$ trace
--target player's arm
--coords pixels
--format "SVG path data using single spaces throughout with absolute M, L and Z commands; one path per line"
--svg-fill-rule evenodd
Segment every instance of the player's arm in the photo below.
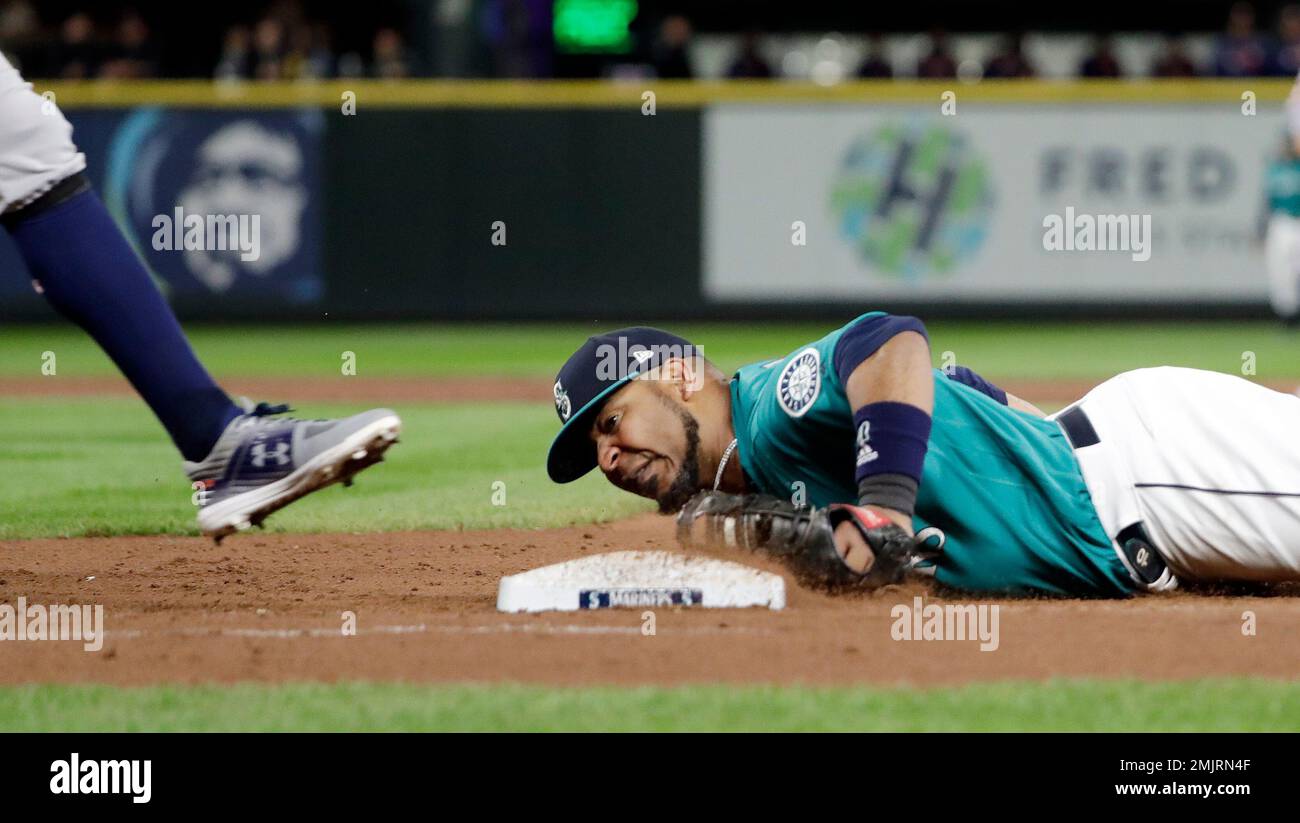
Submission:
M 977 390 L 1004 405 L 1016 410 L 1028 413 L 1038 417 L 1045 417 L 1044 413 L 1034 405 L 998 387 L 967 367 L 963 366 L 957 366 L 950 368 L 946 368 L 942 371 L 948 379 L 961 383 Z
M 1039 408 L 1025 400 L 1007 392 L 1008 403 L 1007 404 L 1010 408 L 1033 415 L 1040 418 L 1046 417 L 1046 414 Z
M 859 495 L 856 505 L 847 501 L 812 511 L 770 496 L 701 492 L 686 504 L 678 518 L 678 536 L 684 545 L 715 542 L 762 550 L 784 560 L 802 581 L 817 585 L 872 588 L 899 580 L 917 552 L 910 522 L 930 430 L 935 380 L 924 326 L 916 318 L 869 314 L 842 331 L 833 354 L 833 367 L 854 413 L 855 440 L 843 444 L 845 449 L 855 449 Z
M 870 545 L 879 545 L 883 531 L 900 530 L 908 536 L 912 533 L 911 521 L 929 437 L 934 398 L 934 380 L 928 337 L 922 323 L 914 317 L 877 315 L 863 318 L 842 332 L 834 353 L 834 364 L 853 414 L 854 439 L 844 447 L 854 449 L 858 505 L 849 509 L 855 516 L 835 524 L 835 544 L 848 565 L 859 572 L 871 569 L 875 556 Z M 887 519 L 884 526 L 870 524 L 879 515 Z

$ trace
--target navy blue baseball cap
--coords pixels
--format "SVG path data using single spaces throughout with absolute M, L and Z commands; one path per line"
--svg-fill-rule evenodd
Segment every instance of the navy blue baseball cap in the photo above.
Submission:
M 595 417 L 611 395 L 634 378 L 651 370 L 672 357 L 690 357 L 697 351 L 688 341 L 671 333 L 650 327 L 630 327 L 590 337 L 562 366 L 553 387 L 555 407 L 562 426 L 551 445 L 547 461 L 548 475 L 556 483 L 567 483 L 578 479 L 597 466 L 596 446 L 590 435 Z

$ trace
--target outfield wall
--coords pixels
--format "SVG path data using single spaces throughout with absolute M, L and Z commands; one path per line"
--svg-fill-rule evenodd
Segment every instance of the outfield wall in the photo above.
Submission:
M 928 313 L 1261 312 L 1266 294 L 1258 238 L 1264 168 L 1280 142 L 1284 81 L 857 83 L 827 88 L 781 83 L 415 83 L 226 86 L 192 82 L 36 84 L 67 112 L 97 188 L 183 316 L 200 319 L 611 318 L 842 314 L 846 305 Z M 1066 233 L 1082 232 L 1083 215 L 1135 216 L 1127 247 L 1117 251 L 1044 250 L 1044 218 L 1074 218 Z M 186 247 L 186 217 L 229 213 L 258 215 L 257 256 Z M 0 240 L 0 319 L 49 318 L 6 238 Z

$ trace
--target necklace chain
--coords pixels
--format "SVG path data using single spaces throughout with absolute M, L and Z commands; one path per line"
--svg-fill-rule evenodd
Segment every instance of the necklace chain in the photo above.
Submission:
M 725 450 L 719 464 L 715 477 L 713 488 L 714 492 L 718 489 L 728 462 L 738 444 L 738 439 L 734 438 Z

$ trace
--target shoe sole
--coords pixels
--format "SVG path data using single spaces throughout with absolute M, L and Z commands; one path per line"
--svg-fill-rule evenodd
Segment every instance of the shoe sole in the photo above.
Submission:
M 262 523 L 267 516 L 308 494 L 338 482 L 349 484 L 353 476 L 364 469 L 381 461 L 386 450 L 397 442 L 401 427 L 400 417 L 391 415 L 375 421 L 319 455 L 284 478 L 206 507 L 197 514 L 201 534 L 214 538 L 218 543 L 224 537 Z

